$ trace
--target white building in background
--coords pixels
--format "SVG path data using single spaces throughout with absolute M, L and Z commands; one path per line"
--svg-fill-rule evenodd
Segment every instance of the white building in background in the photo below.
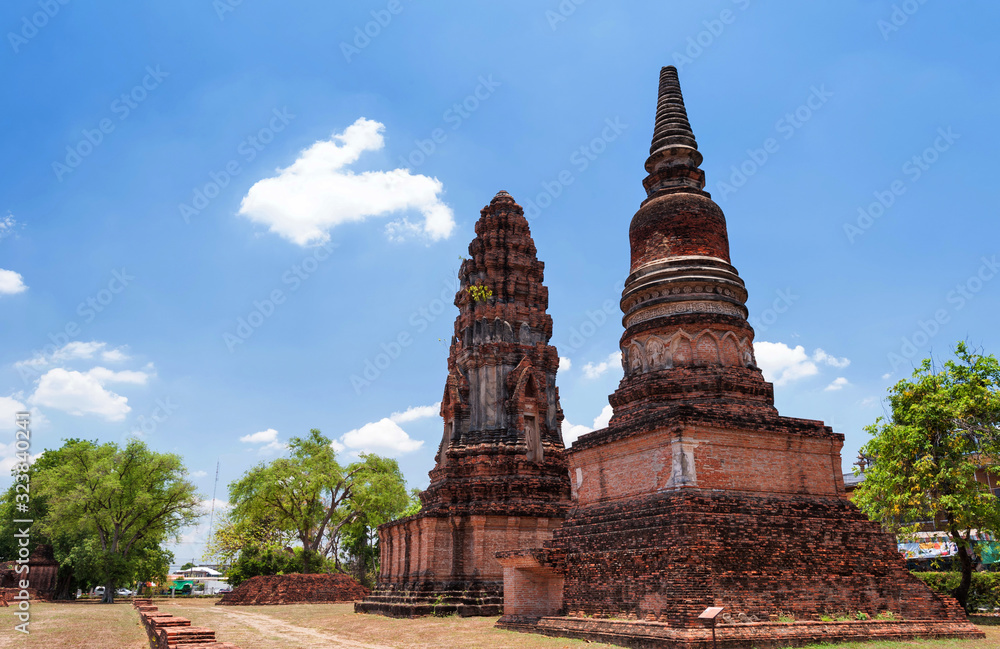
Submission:
M 177 571 L 176 575 L 183 579 L 192 580 L 195 584 L 195 591 L 203 590 L 204 594 L 211 595 L 225 589 L 228 590 L 230 587 L 221 572 L 208 567 L 201 566 L 197 566 L 189 569 Z

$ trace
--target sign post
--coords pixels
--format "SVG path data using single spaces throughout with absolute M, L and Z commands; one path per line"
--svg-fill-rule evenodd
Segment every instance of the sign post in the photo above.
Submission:
M 697 618 L 711 624 L 713 644 L 713 649 L 717 649 L 715 628 L 716 626 L 716 618 L 724 609 L 724 607 L 708 607 Z

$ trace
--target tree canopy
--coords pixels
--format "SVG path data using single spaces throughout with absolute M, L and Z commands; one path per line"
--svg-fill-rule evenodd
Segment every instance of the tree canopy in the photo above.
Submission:
M 183 527 L 193 524 L 200 515 L 200 499 L 190 481 L 178 455 L 153 452 L 142 441 L 131 439 L 123 449 L 116 444 L 69 440 L 60 450 L 46 452 L 38 463 L 53 454 L 34 474 L 34 497 L 42 499 L 47 510 L 38 521 L 42 532 L 50 538 L 72 540 L 64 561 L 80 575 L 105 584 L 105 602 L 113 601 L 115 585 L 162 574 L 164 563 L 170 557 L 159 547 L 162 541 L 177 536 Z
M 921 521 L 933 519 L 943 523 L 949 535 L 957 545 L 963 576 L 955 595 L 962 605 L 966 605 L 972 570 L 972 529 L 1000 532 L 1000 503 L 983 481 L 977 481 L 977 471 L 1000 476 L 1000 365 L 994 356 L 977 353 L 961 342 L 956 345 L 954 360 L 947 360 L 941 369 L 935 368 L 931 359 L 925 359 L 909 379 L 902 379 L 888 390 L 891 415 L 887 420 L 881 417 L 865 429 L 873 437 L 862 447 L 862 454 L 872 461 L 864 473 L 865 479 L 855 491 L 854 502 L 874 520 L 881 522 L 886 528 L 905 537 L 919 531 Z
M 307 437 L 293 437 L 289 442 L 289 456 L 258 465 L 229 485 L 230 501 L 233 505 L 228 524 L 219 528 L 222 535 L 265 534 L 260 526 L 262 522 L 295 536 L 302 546 L 303 572 L 320 569 L 324 556 L 333 559 L 339 567 L 339 549 L 345 526 L 359 519 L 384 521 L 395 517 L 409 504 L 402 475 L 395 460 L 371 454 L 361 454 L 360 460 L 343 467 L 338 463 L 331 441 L 314 428 Z M 216 544 L 220 548 L 233 545 L 216 534 Z M 258 553 L 265 547 L 255 546 Z

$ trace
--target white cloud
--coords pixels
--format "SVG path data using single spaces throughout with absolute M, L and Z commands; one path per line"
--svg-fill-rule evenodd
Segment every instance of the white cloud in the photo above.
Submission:
M 812 358 L 817 362 L 823 363 L 838 368 L 845 368 L 850 365 L 850 360 L 846 358 L 837 358 L 826 353 L 823 349 L 817 348 L 814 353 Z
M 78 416 L 94 414 L 111 421 L 122 421 L 131 409 L 127 404 L 127 398 L 106 389 L 103 384 L 109 377 L 102 372 L 114 373 L 104 368 L 95 368 L 87 373 L 61 368 L 53 368 L 41 376 L 34 393 L 29 400 L 33 404 L 54 408 Z
M 600 414 L 594 419 L 593 425 L 595 430 L 603 428 L 607 426 L 613 414 L 613 407 L 609 404 L 604 406 Z
M 582 367 L 585 378 L 590 379 L 595 379 L 601 376 L 610 370 L 616 368 L 620 370 L 621 368 L 622 355 L 620 351 L 616 351 L 609 355 L 607 359 L 596 364 L 589 362 Z
M 266 455 L 283 452 L 288 448 L 287 444 L 278 440 L 278 431 L 272 428 L 242 436 L 239 438 L 241 442 L 251 444 L 262 444 L 257 450 L 259 455 Z
M 392 413 L 389 418 L 394 422 L 399 423 L 404 423 L 420 419 L 438 416 L 440 412 L 440 401 L 434 404 L 426 406 L 416 406 L 408 408 L 406 411 Z
M 359 452 L 372 452 L 385 455 L 402 454 L 417 450 L 425 443 L 421 440 L 414 440 L 394 421 L 388 417 L 375 422 L 368 423 L 361 427 L 350 431 L 341 436 L 340 441 L 344 447 Z
M 88 359 L 93 358 L 94 354 L 106 347 L 106 343 L 95 341 L 86 342 L 80 341 L 71 341 L 51 354 L 51 361 L 58 361 L 78 359 Z
M 121 348 L 120 348 L 103 351 L 101 355 L 102 360 L 109 362 L 121 362 L 129 359 L 130 357 L 123 352 Z
M 191 473 L 191 477 L 198 478 L 205 477 L 209 476 L 207 472 L 203 470 L 198 470 Z
M 892 372 L 883 374 L 881 378 L 884 380 L 886 380 L 890 378 L 891 377 L 891 373 Z
M 439 180 L 401 169 L 356 173 L 346 167 L 357 161 L 363 152 L 382 150 L 384 124 L 362 117 L 342 132 L 317 142 L 302 152 L 291 166 L 278 170 L 278 175 L 259 181 L 252 186 L 242 201 L 239 213 L 258 223 L 268 226 L 271 231 L 299 245 L 323 243 L 329 239 L 329 231 L 339 225 L 411 210 L 417 210 L 423 217 L 422 223 L 413 224 L 404 216 L 386 229 L 390 238 L 398 238 L 417 232 L 434 240 L 448 238 L 455 226 L 452 209 L 442 202 L 443 185 Z
M 272 428 L 242 436 L 239 441 L 252 444 L 259 444 L 273 442 L 277 440 L 278 432 Z
M 851 384 L 849 382 L 845 377 L 838 377 L 832 382 L 824 388 L 824 391 L 837 391 Z
M 150 377 L 150 374 L 141 371 L 125 370 L 117 372 L 103 367 L 98 366 L 91 369 L 86 374 L 98 380 L 102 385 L 106 383 L 127 383 L 141 385 L 145 384 Z
M 570 370 L 572 363 L 570 358 L 566 357 L 559 357 L 558 371 L 562 372 Z
M 28 289 L 24 283 L 22 276 L 18 273 L 10 270 L 0 269 L 0 295 L 11 295 L 20 293 Z
M 19 361 L 14 365 L 33 367 L 40 367 L 62 362 L 93 359 L 98 353 L 102 360 L 110 362 L 121 362 L 130 358 L 124 351 L 124 347 L 114 348 L 109 348 L 107 342 L 91 341 L 72 341 L 53 351 L 47 357 L 44 353 L 23 361 Z M 146 368 L 151 369 L 153 364 L 148 364 Z
M 871 407 L 877 404 L 879 400 L 875 396 L 870 396 L 865 398 L 861 401 L 861 405 L 867 407 Z
M 593 421 L 593 426 L 589 427 L 582 425 L 575 425 L 564 419 L 562 426 L 562 431 L 564 446 L 568 447 L 572 445 L 578 438 L 584 434 L 607 427 L 610 419 L 613 414 L 613 407 L 608 403 Z
M 580 437 L 585 434 L 591 432 L 595 429 L 582 425 L 573 424 L 568 420 L 564 420 L 562 424 L 562 433 L 564 445 L 568 448 L 570 446 Z
M 214 499 L 204 499 L 199 502 L 204 514 L 208 515 L 212 510 L 214 504 L 215 512 L 225 511 L 231 508 L 231 504 L 227 501 L 216 498 Z
M 8 215 L 0 220 L 0 240 L 1 240 L 13 234 L 17 221 L 10 212 Z
M 849 359 L 831 356 L 821 349 L 816 349 L 812 355 L 807 354 L 803 346 L 799 345 L 793 348 L 783 343 L 774 343 L 762 341 L 754 343 L 757 362 L 767 380 L 772 382 L 778 387 L 819 373 L 818 363 L 840 368 L 844 368 L 850 364 Z
M 16 421 L 16 413 L 30 410 L 30 429 L 33 431 L 49 422 L 37 409 L 29 409 L 23 401 L 13 395 L 5 397 L 0 396 L 0 439 L 6 440 L 7 444 L 0 440 L 0 475 L 8 476 L 16 463 L 23 461 L 23 455 L 21 459 L 16 456 L 24 451 L 18 451 L 14 437 L 14 432 L 18 427 Z M 41 452 L 32 454 L 29 450 L 28 461 L 33 462 L 40 456 Z

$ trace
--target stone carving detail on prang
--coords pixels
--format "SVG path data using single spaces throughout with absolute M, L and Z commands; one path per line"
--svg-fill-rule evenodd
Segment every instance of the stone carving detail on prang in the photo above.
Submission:
M 732 332 L 726 332 L 720 337 L 716 331 L 705 329 L 695 335 L 679 330 L 667 339 L 656 335 L 634 339 L 622 351 L 623 368 L 627 376 L 639 373 L 668 369 L 678 366 L 695 365 L 699 366 L 714 365 L 756 368 L 752 345 L 747 337 L 740 342 Z
M 715 301 L 686 301 L 682 302 L 663 304 L 642 308 L 628 315 L 625 320 L 625 327 L 631 327 L 640 323 L 660 317 L 678 314 L 695 313 L 730 315 L 744 320 L 746 316 L 744 309 L 733 304 Z

